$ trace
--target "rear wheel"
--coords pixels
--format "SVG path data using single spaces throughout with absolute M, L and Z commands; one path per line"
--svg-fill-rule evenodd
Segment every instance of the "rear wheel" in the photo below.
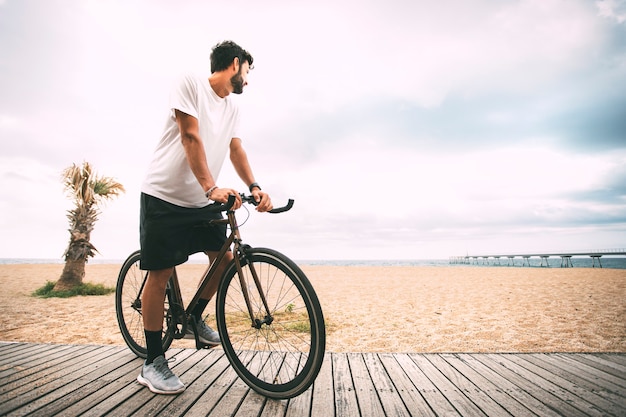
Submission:
M 316 378 L 323 361 L 325 349 L 325 326 L 321 306 L 310 282 L 297 265 L 283 255 L 270 249 L 256 248 L 246 250 L 242 260 L 242 271 L 240 275 L 233 260 L 227 269 L 218 289 L 216 304 L 217 322 L 224 350 L 231 364 L 239 376 L 255 391 L 265 396 L 278 399 L 291 398 L 307 390 Z M 250 313 L 245 297 L 249 297 Z
M 128 347 L 138 356 L 143 358 L 147 358 L 147 350 L 142 315 L 141 296 L 147 277 L 147 271 L 140 270 L 139 265 L 141 256 L 140 251 L 136 251 L 127 258 L 120 271 L 117 282 L 116 291 L 116 314 L 121 333 Z M 165 309 L 163 329 L 167 329 L 167 314 L 171 305 L 173 305 L 171 286 L 171 278 L 167 287 L 165 301 Z M 168 349 L 172 342 L 172 338 L 169 334 L 163 333 L 162 342 L 164 352 Z

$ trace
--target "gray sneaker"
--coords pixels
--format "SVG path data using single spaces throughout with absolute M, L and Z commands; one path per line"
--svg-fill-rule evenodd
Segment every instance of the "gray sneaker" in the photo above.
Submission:
M 148 387 L 153 393 L 160 394 L 179 394 L 185 390 L 185 386 L 173 372 L 169 368 L 167 360 L 163 356 L 159 356 L 154 360 L 152 364 L 147 365 L 144 363 L 141 373 L 137 376 L 137 381 L 141 384 Z
M 202 320 L 202 321 L 196 323 L 196 325 L 200 342 L 208 345 L 215 346 L 220 345 L 221 343 L 220 337 L 217 331 L 214 330 L 210 327 Z M 187 339 L 195 339 L 191 326 L 188 326 L 186 334 L 184 338 Z

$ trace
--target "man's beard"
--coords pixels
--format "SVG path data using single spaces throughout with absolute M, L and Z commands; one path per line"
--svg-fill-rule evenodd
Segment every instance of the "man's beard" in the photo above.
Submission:
M 233 87 L 233 93 L 238 94 L 242 94 L 243 90 L 244 84 L 243 78 L 239 71 L 239 73 L 230 78 L 231 84 Z

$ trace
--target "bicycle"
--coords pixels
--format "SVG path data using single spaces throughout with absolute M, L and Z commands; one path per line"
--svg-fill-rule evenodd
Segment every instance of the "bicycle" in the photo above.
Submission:
M 232 249 L 233 259 L 224 270 L 216 295 L 216 321 L 225 355 L 240 378 L 256 392 L 269 398 L 284 399 L 295 397 L 308 389 L 317 377 L 324 358 L 326 334 L 322 310 L 317 296 L 309 280 L 299 267 L 283 254 L 269 248 L 254 248 L 242 242 L 238 224 L 232 206 L 236 198 L 232 195 L 226 204 L 214 204 L 213 212 L 226 212 L 226 218 L 209 221 L 209 224 L 227 224 L 230 232 L 216 259 L 207 267 L 196 293 L 185 309 L 175 267 L 167 285 L 162 343 L 164 353 L 174 340 L 183 338 L 190 326 L 193 331 L 197 349 L 211 348 L 200 341 L 191 314 L 203 291 L 227 252 Z M 141 296 L 148 273 L 139 269 L 140 251 L 136 251 L 127 258 L 119 273 L 116 290 L 116 315 L 123 338 L 130 349 L 140 357 L 145 358 L 147 354 L 142 317 Z M 286 206 L 274 209 L 269 213 L 280 213 L 292 209 L 293 199 Z M 241 194 L 242 201 L 251 204 L 256 204 L 253 197 Z

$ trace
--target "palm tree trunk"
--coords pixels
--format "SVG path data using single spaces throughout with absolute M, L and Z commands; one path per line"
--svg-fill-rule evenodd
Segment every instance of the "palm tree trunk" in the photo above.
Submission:
M 98 213 L 93 209 L 91 205 L 82 205 L 73 210 L 67 212 L 71 224 L 69 245 L 65 253 L 65 266 L 61 276 L 55 285 L 54 291 L 68 290 L 82 284 L 85 273 L 85 265 L 89 257 L 94 255 L 96 249 L 90 242 L 90 235 Z
M 85 260 L 81 259 L 75 260 L 67 259 L 62 273 L 60 279 L 55 283 L 54 291 L 62 291 L 71 289 L 81 284 L 85 274 Z

